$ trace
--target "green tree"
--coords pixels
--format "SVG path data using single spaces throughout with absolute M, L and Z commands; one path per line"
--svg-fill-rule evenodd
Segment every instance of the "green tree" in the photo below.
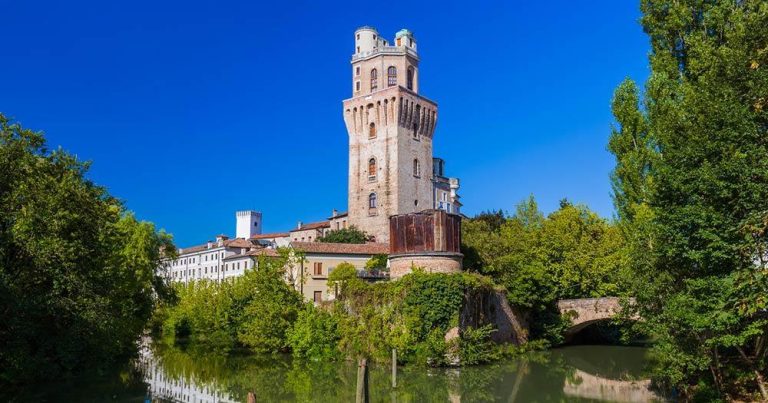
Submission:
M 24 128 L 0 114 L 0 203 L 0 324 L 0 384 L 50 378 L 112 364 L 118 359 L 135 353 L 135 342 L 151 316 L 158 298 L 167 298 L 171 293 L 166 281 L 157 271 L 165 257 L 173 257 L 174 249 L 169 235 L 157 231 L 151 223 L 139 221 L 102 187 L 85 178 L 89 165 L 62 150 L 48 151 L 42 134 Z
M 265 258 L 261 258 L 256 269 L 248 271 L 243 280 L 236 283 L 238 286 L 246 288 L 244 292 L 249 298 L 245 304 L 241 318 L 237 322 L 238 340 L 244 345 L 259 353 L 271 353 L 288 350 L 287 333 L 295 320 L 302 305 L 302 298 L 300 294 L 285 282 L 285 269 L 282 261 Z
M 346 296 L 350 288 L 353 288 L 365 282 L 358 277 L 357 270 L 351 263 L 343 262 L 335 267 L 328 276 L 327 282 L 329 287 L 336 290 L 341 298 L 342 297 Z
M 163 336 L 179 342 L 185 338 L 208 348 L 214 348 L 225 351 L 237 346 L 245 346 L 257 353 L 274 353 L 288 350 L 287 332 L 293 325 L 302 306 L 302 297 L 293 287 L 286 282 L 285 259 L 281 258 L 260 257 L 255 269 L 246 271 L 242 276 L 221 283 L 217 283 L 206 280 L 195 281 L 188 284 L 177 284 L 178 301 L 174 304 L 166 307 L 166 317 L 163 327 Z
M 532 335 L 549 339 L 554 342 L 560 342 L 561 320 L 555 306 L 557 299 L 624 295 L 626 283 L 621 277 L 626 275 L 627 261 L 620 230 L 585 207 L 563 201 L 560 208 L 546 217 L 539 211 L 536 200 L 531 196 L 516 207 L 515 214 L 509 217 L 495 230 L 484 220 L 470 220 L 463 225 L 464 250 L 472 250 L 479 256 L 477 270 L 491 277 L 506 288 L 509 301 L 514 305 L 526 309 L 531 317 Z
M 349 226 L 351 227 L 335 230 L 331 230 L 325 235 L 317 239 L 317 242 L 337 243 L 360 244 L 366 243 L 370 237 L 363 231 L 354 226 Z
M 644 326 L 657 336 L 658 362 L 656 380 L 692 394 L 709 386 L 722 396 L 748 395 L 756 390 L 768 401 L 764 375 L 766 368 L 766 350 L 768 277 L 765 263 L 768 184 L 768 162 L 764 157 L 768 149 L 768 114 L 765 109 L 768 86 L 768 30 L 768 4 L 758 0 L 734 1 L 641 1 L 642 24 L 651 41 L 651 75 L 646 85 L 644 109 L 640 109 L 634 87 L 626 83 L 619 87 L 614 102 L 614 114 L 620 128 L 613 133 L 609 148 L 618 158 L 614 178 L 615 205 L 624 226 L 640 235 L 629 243 L 641 264 L 635 266 L 637 307 L 645 320 Z M 751 389 L 743 380 L 751 378 Z
M 366 262 L 365 266 L 366 270 L 370 271 L 375 270 L 387 270 L 388 255 L 384 254 L 378 254 L 373 256 Z
M 288 341 L 295 356 L 299 357 L 315 359 L 335 359 L 339 357 L 339 353 L 338 345 L 340 337 L 338 331 L 338 327 L 337 318 L 330 313 L 315 308 L 312 303 L 306 303 L 304 309 L 299 312 L 298 317 L 292 328 L 288 331 Z

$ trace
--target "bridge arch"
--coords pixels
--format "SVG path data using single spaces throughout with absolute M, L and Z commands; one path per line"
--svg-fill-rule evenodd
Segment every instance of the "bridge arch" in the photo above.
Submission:
M 566 341 L 574 335 L 588 326 L 595 323 L 612 319 L 621 313 L 622 308 L 621 299 L 617 297 L 604 297 L 600 298 L 571 299 L 557 301 L 558 309 L 561 315 L 570 319 L 572 325 L 565 331 Z M 634 304 L 634 299 L 630 299 L 629 302 Z M 638 320 L 638 318 L 629 318 L 633 320 Z

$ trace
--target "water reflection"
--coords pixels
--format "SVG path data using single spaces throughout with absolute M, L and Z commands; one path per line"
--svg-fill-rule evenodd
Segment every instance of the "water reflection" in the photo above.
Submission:
M 409 367 L 399 369 L 398 386 L 394 391 L 390 386 L 389 367 L 373 365 L 370 372 L 370 394 L 373 402 L 462 402 L 599 401 L 644 402 L 659 398 L 649 390 L 650 382 L 643 379 L 646 350 L 640 347 L 579 346 L 559 349 L 493 365 L 458 369 L 429 369 Z M 287 357 L 260 359 L 249 356 L 226 357 L 194 351 L 183 351 L 174 347 L 156 346 L 144 350 L 139 364 L 149 388 L 148 393 L 155 401 L 192 402 L 241 402 L 246 400 L 248 392 L 253 392 L 258 401 L 294 401 L 309 402 L 354 401 L 356 366 L 348 362 L 302 364 L 293 362 Z
M 356 365 L 350 362 L 308 363 L 293 362 L 288 356 L 261 358 L 242 354 L 226 356 L 190 347 L 184 350 L 171 346 L 146 344 L 132 369 L 97 379 L 85 378 L 65 384 L 40 386 L 22 396 L 16 396 L 16 401 L 107 401 L 200 402 L 246 402 L 249 391 L 254 394 L 257 402 L 353 402 L 355 398 Z M 649 382 L 643 379 L 647 349 L 635 347 L 600 346 L 573 346 L 535 354 L 524 359 L 510 360 L 492 365 L 457 369 L 428 369 L 417 367 L 400 367 L 398 373 L 398 388 L 391 389 L 390 367 L 373 365 L 370 372 L 370 394 L 372 402 L 585 402 L 604 401 L 635 402 L 659 400 L 649 389 Z

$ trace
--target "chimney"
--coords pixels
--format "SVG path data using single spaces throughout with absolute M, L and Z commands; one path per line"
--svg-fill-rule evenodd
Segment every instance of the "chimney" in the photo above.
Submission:
M 216 241 L 218 247 L 219 247 L 223 246 L 224 242 L 224 241 L 228 239 L 228 237 L 222 234 L 218 235 L 217 234 Z
M 298 220 L 297 229 L 301 229 L 303 224 L 300 220 L 299 222 Z
M 212 242 L 213 241 L 209 240 L 207 242 L 207 249 L 211 249 L 212 247 Z
M 338 211 L 335 209 L 333 209 L 332 212 L 332 217 L 336 217 L 338 215 Z

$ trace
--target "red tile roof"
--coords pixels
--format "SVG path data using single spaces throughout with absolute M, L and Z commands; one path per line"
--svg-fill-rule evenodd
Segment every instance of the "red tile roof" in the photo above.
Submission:
M 226 247 L 239 248 L 246 247 L 250 247 L 254 245 L 250 241 L 240 238 L 235 238 L 237 239 L 223 240 L 223 246 Z M 185 254 L 203 251 L 208 250 L 208 243 L 205 244 L 193 246 L 192 247 L 182 248 L 180 254 Z M 219 248 L 217 241 L 211 241 L 211 249 Z
M 308 242 L 291 242 L 291 246 L 295 249 L 308 253 L 343 254 L 353 254 L 366 255 L 385 254 L 389 254 L 389 244 L 381 243 L 352 244 L 334 243 Z
M 258 249 L 253 249 L 243 254 L 235 254 L 227 257 L 223 260 L 230 260 L 247 257 L 256 257 L 260 256 L 271 257 L 278 257 L 280 256 L 276 249 L 266 248 L 262 248 Z
M 285 232 L 283 233 L 272 233 L 255 235 L 250 238 L 251 239 L 259 240 L 260 239 L 268 239 L 285 237 L 289 237 L 290 235 L 289 233 Z
M 328 221 L 320 221 L 322 222 L 318 222 L 303 224 L 302 223 L 301 228 L 294 229 L 289 232 L 294 232 L 308 230 L 316 229 L 329 228 L 330 226 L 330 222 Z

